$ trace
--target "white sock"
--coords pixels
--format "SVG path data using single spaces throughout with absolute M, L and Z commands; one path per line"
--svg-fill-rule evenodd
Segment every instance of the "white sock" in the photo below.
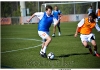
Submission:
M 42 47 L 41 50 L 42 51 L 43 51 Z
M 94 51 L 95 55 L 97 52 L 98 51 Z
M 45 53 L 46 53 L 46 49 L 47 47 L 45 45 L 42 51 Z

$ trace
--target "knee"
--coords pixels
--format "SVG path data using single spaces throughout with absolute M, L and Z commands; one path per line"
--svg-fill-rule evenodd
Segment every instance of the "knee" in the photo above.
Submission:
M 54 25 L 54 28 L 56 28 L 56 25 Z
M 88 46 L 88 44 L 83 44 L 83 45 L 86 49 Z
M 97 44 L 92 44 L 93 46 L 97 46 Z
M 84 45 L 85 48 L 88 48 L 88 45 Z
M 89 47 L 88 46 L 88 43 L 85 41 L 82 42 L 82 43 L 85 48 Z
M 50 37 L 49 40 L 50 41 L 53 39 Z
M 52 40 L 50 36 L 48 39 L 48 41 L 51 41 Z

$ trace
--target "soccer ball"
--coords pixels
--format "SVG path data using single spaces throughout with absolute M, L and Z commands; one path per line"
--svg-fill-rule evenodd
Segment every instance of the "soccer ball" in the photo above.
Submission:
M 47 58 L 51 60 L 54 59 L 54 55 L 51 51 L 47 56 Z

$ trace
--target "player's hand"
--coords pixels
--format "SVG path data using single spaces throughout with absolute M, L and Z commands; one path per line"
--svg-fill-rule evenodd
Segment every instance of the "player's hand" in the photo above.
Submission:
M 76 33 L 75 32 L 74 37 L 77 37 L 78 34 Z
M 28 22 L 30 22 L 30 19 L 25 20 Z
M 58 18 L 61 20 L 61 17 Z

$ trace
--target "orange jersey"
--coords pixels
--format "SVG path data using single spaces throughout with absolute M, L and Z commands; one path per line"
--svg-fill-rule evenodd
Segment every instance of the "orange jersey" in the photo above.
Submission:
M 100 9 L 98 9 L 97 16 L 100 16 Z
M 80 32 L 82 34 L 87 34 L 87 35 L 91 33 L 93 28 L 95 27 L 96 23 L 94 22 L 90 23 L 92 22 L 89 22 L 88 18 L 85 18 L 84 21 L 84 23 L 82 27 L 80 28 L 79 28 L 78 32 Z

